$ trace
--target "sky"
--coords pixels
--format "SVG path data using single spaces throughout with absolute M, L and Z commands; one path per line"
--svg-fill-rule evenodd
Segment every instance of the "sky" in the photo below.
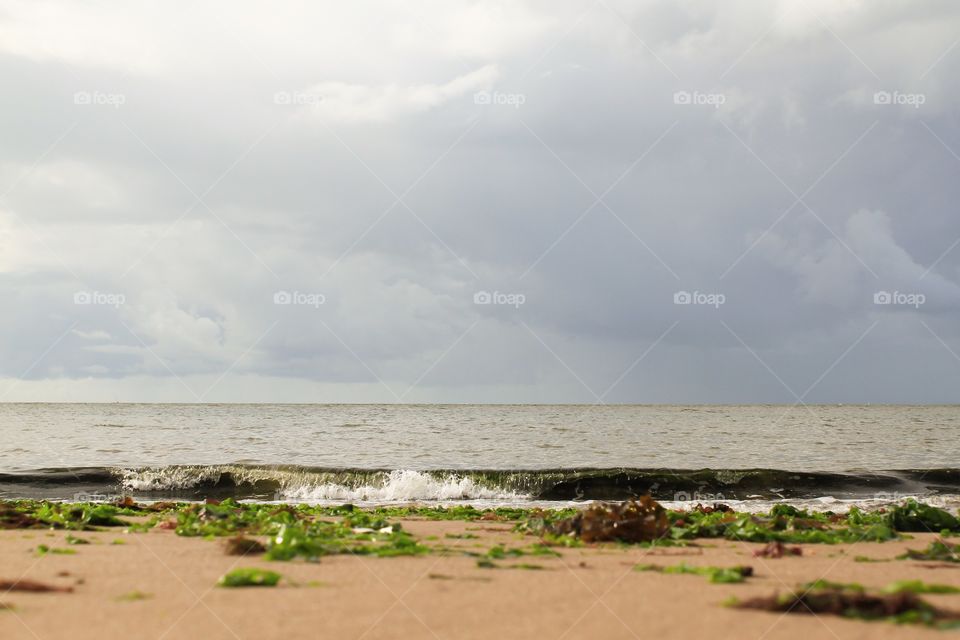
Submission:
M 169 402 L 826 403 L 955 403 L 960 397 L 960 7 L 951 0 L 905 3 L 882 0 L 431 2 L 65 2 L 0 0 L 0 401 Z

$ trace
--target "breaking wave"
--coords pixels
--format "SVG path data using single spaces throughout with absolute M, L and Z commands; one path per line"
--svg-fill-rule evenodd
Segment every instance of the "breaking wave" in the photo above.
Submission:
M 76 499 L 79 493 L 126 494 L 149 500 L 247 499 L 292 502 L 364 502 L 368 503 L 481 501 L 514 504 L 592 500 L 619 500 L 650 494 L 661 501 L 749 501 L 838 499 L 843 500 L 896 500 L 908 496 L 960 495 L 960 469 L 853 471 L 847 473 L 801 472 L 766 469 L 711 469 L 689 470 L 649 469 L 445 470 L 316 468 L 285 465 L 224 464 L 207 466 L 189 465 L 125 468 L 96 467 L 49 469 L 18 473 L 0 473 L 0 497 Z
M 516 493 L 507 489 L 485 486 L 468 476 L 453 474 L 439 477 L 423 472 L 411 470 L 396 470 L 388 472 L 381 483 L 367 483 L 357 486 L 333 483 L 327 483 L 315 486 L 305 485 L 287 488 L 281 492 L 284 498 L 294 502 L 325 502 L 329 501 L 344 502 L 357 501 L 368 502 L 439 501 L 474 500 L 517 501 L 529 500 L 531 496 Z

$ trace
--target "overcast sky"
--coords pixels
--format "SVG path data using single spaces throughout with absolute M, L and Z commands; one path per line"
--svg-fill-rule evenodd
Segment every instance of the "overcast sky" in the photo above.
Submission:
M 0 0 L 0 401 L 553 402 L 959 402 L 960 394 L 960 6 L 954 1 L 781 0 L 762 2 L 470 2 L 90 3 Z

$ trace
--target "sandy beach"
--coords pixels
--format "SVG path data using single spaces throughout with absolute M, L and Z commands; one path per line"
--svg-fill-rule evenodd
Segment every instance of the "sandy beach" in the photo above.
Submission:
M 0 637 L 5 639 L 236 638 L 692 638 L 942 638 L 945 632 L 922 626 L 845 619 L 835 616 L 749 611 L 722 606 L 732 596 L 741 599 L 787 591 L 799 584 L 819 579 L 855 583 L 878 589 L 896 580 L 915 579 L 960 587 L 960 564 L 894 560 L 907 549 L 923 548 L 936 536 L 916 533 L 912 539 L 877 543 L 802 545 L 802 555 L 768 559 L 752 555 L 762 544 L 713 539 L 695 541 L 697 546 L 644 548 L 613 543 L 554 549 L 560 554 L 503 559 L 484 569 L 468 552 L 481 553 L 496 545 L 513 548 L 531 545 L 537 538 L 512 531 L 511 522 L 403 520 L 402 528 L 436 551 L 415 557 L 325 556 L 319 562 L 263 560 L 261 555 L 243 557 L 226 554 L 224 540 L 179 536 L 169 529 L 154 528 L 146 532 L 15 530 L 0 531 L 0 581 L 35 581 L 72 590 L 52 593 L 0 592 L 0 602 L 11 608 L 0 612 Z M 701 575 L 674 575 L 634 570 L 637 564 L 668 566 L 683 562 L 691 566 L 752 566 L 755 574 L 739 584 L 713 584 Z M 219 577 L 238 567 L 258 567 L 278 572 L 284 577 L 276 588 L 219 588 Z M 923 595 L 926 600 L 945 609 L 960 609 L 959 595 Z M 69 534 L 90 543 L 68 545 Z M 53 550 L 74 550 L 69 556 Z M 38 554 L 40 544 L 51 550 Z M 863 557 L 886 562 L 862 562 Z

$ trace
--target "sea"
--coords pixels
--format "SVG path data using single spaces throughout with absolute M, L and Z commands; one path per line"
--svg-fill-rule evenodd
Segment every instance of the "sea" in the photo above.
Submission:
M 960 504 L 960 407 L 884 405 L 695 405 L 461 405 L 75 404 L 0 404 L 0 499 L 39 498 L 58 500 L 110 500 L 127 494 L 140 501 L 234 499 L 293 503 L 378 505 L 407 504 L 559 507 L 599 500 L 623 500 L 647 494 L 671 506 L 724 502 L 742 510 L 766 510 L 772 502 L 786 502 L 841 512 L 853 506 L 876 507 L 914 497 L 955 510 Z

